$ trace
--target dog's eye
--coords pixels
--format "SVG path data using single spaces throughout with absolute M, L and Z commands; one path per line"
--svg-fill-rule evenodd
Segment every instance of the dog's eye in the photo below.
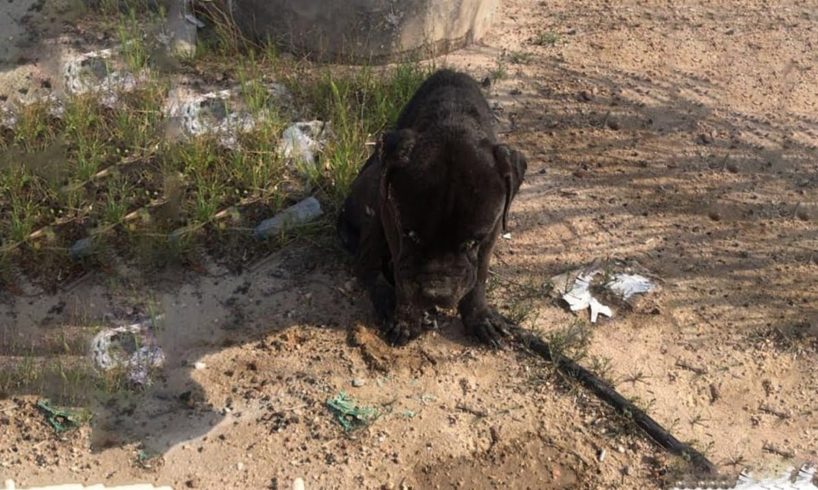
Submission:
M 404 233 L 406 237 L 407 237 L 413 242 L 417 244 L 420 244 L 420 239 L 415 231 L 411 230 L 409 230 Z
M 468 240 L 462 243 L 462 245 L 465 250 L 469 250 L 470 251 L 476 249 L 480 242 L 477 240 Z

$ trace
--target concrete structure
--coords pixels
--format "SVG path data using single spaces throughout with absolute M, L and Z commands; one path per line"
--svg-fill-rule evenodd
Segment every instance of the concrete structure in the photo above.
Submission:
M 384 63 L 413 57 L 426 58 L 462 47 L 481 38 L 488 29 L 499 0 L 223 0 L 242 30 L 256 39 L 272 39 L 287 51 L 324 61 L 362 63 Z

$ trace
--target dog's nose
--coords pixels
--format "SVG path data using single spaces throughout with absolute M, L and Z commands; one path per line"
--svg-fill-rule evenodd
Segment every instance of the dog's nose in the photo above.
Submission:
M 456 301 L 456 288 L 454 283 L 455 282 L 447 278 L 436 278 L 438 279 L 428 280 L 423 283 L 422 288 L 423 295 L 440 306 L 447 306 Z

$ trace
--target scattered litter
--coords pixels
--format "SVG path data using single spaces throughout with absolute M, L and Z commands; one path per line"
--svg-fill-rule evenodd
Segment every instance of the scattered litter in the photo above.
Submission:
M 376 408 L 360 406 L 350 397 L 346 393 L 342 391 L 336 397 L 331 399 L 326 402 L 328 407 L 344 430 L 347 432 L 367 426 L 373 422 L 378 416 Z
M 10 109 L 5 105 L 0 105 L 0 128 L 8 129 L 12 129 L 16 126 L 18 119 L 17 115 Z
M 193 25 L 200 29 L 205 27 L 205 23 L 200 20 L 191 14 L 187 13 L 183 15 L 185 19 L 186 20 Z
M 590 308 L 590 318 L 592 323 L 596 323 L 599 314 L 609 317 L 613 317 L 613 312 L 609 307 L 604 305 L 592 296 L 590 289 L 591 283 L 597 271 L 589 274 L 579 275 L 576 279 L 571 290 L 562 295 L 562 299 L 566 301 L 572 311 L 580 311 Z
M 314 167 L 316 164 L 318 154 L 322 149 L 330 131 L 330 125 L 322 121 L 315 120 L 307 122 L 298 122 L 290 126 L 284 130 L 279 147 L 280 156 L 286 160 L 291 162 L 304 170 Z
M 273 236 L 285 227 L 306 223 L 322 215 L 323 213 L 319 201 L 313 197 L 308 197 L 274 216 L 261 222 L 255 229 L 255 236 L 259 239 L 265 239 Z
M 115 49 L 104 49 L 70 56 L 63 68 L 63 75 L 66 91 L 75 94 L 82 94 L 91 92 L 105 94 L 100 101 L 106 106 L 111 107 L 117 102 L 117 92 L 125 92 L 133 90 L 139 82 L 146 78 L 146 72 L 135 75 L 118 68 L 114 59 Z
M 361 387 L 365 385 L 366 383 L 366 381 L 364 379 L 360 378 L 354 378 L 352 381 L 352 386 L 355 387 Z
M 161 455 L 153 452 L 149 452 L 141 448 L 137 453 L 136 458 L 136 464 L 145 469 L 150 469 L 154 467 L 154 465 L 160 465 L 164 462 Z
M 116 486 L 106 486 L 102 483 L 85 486 L 81 484 L 63 484 L 32 487 L 16 487 L 14 480 L 6 480 L 4 490 L 172 490 L 171 486 L 162 486 L 156 487 L 151 484 L 144 483 L 142 484 L 135 484 Z
M 203 93 L 197 93 L 188 86 L 180 85 L 171 90 L 165 103 L 164 112 L 170 123 L 167 135 L 198 136 L 209 134 L 218 135 L 220 143 L 226 147 L 233 148 L 237 145 L 237 134 L 254 128 L 257 120 L 265 116 L 264 109 L 255 115 L 247 109 L 241 95 L 241 87 Z M 285 102 L 290 96 L 289 92 L 283 85 L 276 83 L 268 83 L 265 87 L 272 101 Z
M 611 318 L 614 314 L 613 309 L 601 301 L 608 300 L 628 303 L 637 295 L 655 291 L 657 287 L 654 281 L 645 275 L 634 273 L 623 263 L 616 262 L 605 266 L 594 264 L 585 268 L 554 276 L 551 281 L 554 286 L 553 292 L 568 304 L 570 310 L 575 312 L 590 309 L 590 321 L 596 324 L 599 314 Z
M 417 413 L 411 410 L 407 409 L 403 411 L 402 410 L 401 415 L 405 418 L 406 418 L 410 419 L 415 417 Z
M 104 329 L 95 336 L 91 344 L 91 354 L 94 364 L 102 370 L 109 371 L 117 368 L 126 370 L 128 381 L 133 384 L 142 386 L 150 384 L 149 374 L 151 370 L 161 367 L 165 360 L 164 355 L 152 331 L 154 327 L 153 319 L 147 319 L 140 322 L 124 326 Z
M 654 285 L 652 281 L 646 277 L 636 274 L 630 274 L 620 273 L 615 275 L 613 280 L 607 284 L 608 289 L 621 296 L 623 300 L 627 301 L 635 294 L 647 293 L 653 291 Z
M 707 490 L 714 489 L 753 490 L 818 490 L 818 486 L 812 482 L 816 475 L 816 470 L 815 466 L 803 465 L 793 476 L 794 468 L 787 469 L 777 477 L 768 478 L 759 480 L 751 477 L 749 473 L 743 471 L 732 485 L 726 479 L 683 482 L 676 483 L 670 490 Z
M 502 238 L 506 240 L 511 240 L 512 238 L 512 234 L 509 232 L 502 234 Z
M 600 463 L 604 462 L 605 458 L 606 458 L 607 452 L 605 449 L 601 449 L 598 453 L 597 456 L 598 460 Z
M 62 408 L 52 406 L 48 400 L 39 400 L 36 406 L 46 416 L 46 420 L 57 433 L 59 433 L 74 429 L 81 425 L 80 415 L 72 411 Z
M 305 490 L 305 484 L 303 479 L 299 477 L 294 480 L 292 489 L 295 490 Z
M 206 363 L 200 361 L 194 363 L 194 368 L 197 370 L 202 370 L 206 369 L 207 366 Z

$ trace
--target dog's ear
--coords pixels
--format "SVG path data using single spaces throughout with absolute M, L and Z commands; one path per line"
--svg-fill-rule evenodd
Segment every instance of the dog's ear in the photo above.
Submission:
M 382 163 L 382 167 L 379 187 L 380 185 L 381 206 L 391 199 L 391 184 L 392 172 L 397 168 L 408 166 L 410 163 L 412 151 L 415 145 L 416 139 L 416 133 L 408 128 L 396 131 L 390 131 L 383 134 L 379 144 L 379 158 Z M 395 215 L 394 219 L 399 222 L 399 217 Z M 392 213 L 396 212 L 393 208 Z
M 408 128 L 396 131 L 390 131 L 383 134 L 380 145 L 380 157 L 385 169 L 394 166 L 401 166 L 409 164 L 411 154 L 416 142 L 416 133 Z
M 518 191 L 524 179 L 527 168 L 527 162 L 523 154 L 519 151 L 510 149 L 507 145 L 501 144 L 494 145 L 493 151 L 496 167 L 504 181 L 506 189 L 505 203 L 503 213 L 503 231 L 507 231 L 507 224 L 508 214 L 511 202 Z

